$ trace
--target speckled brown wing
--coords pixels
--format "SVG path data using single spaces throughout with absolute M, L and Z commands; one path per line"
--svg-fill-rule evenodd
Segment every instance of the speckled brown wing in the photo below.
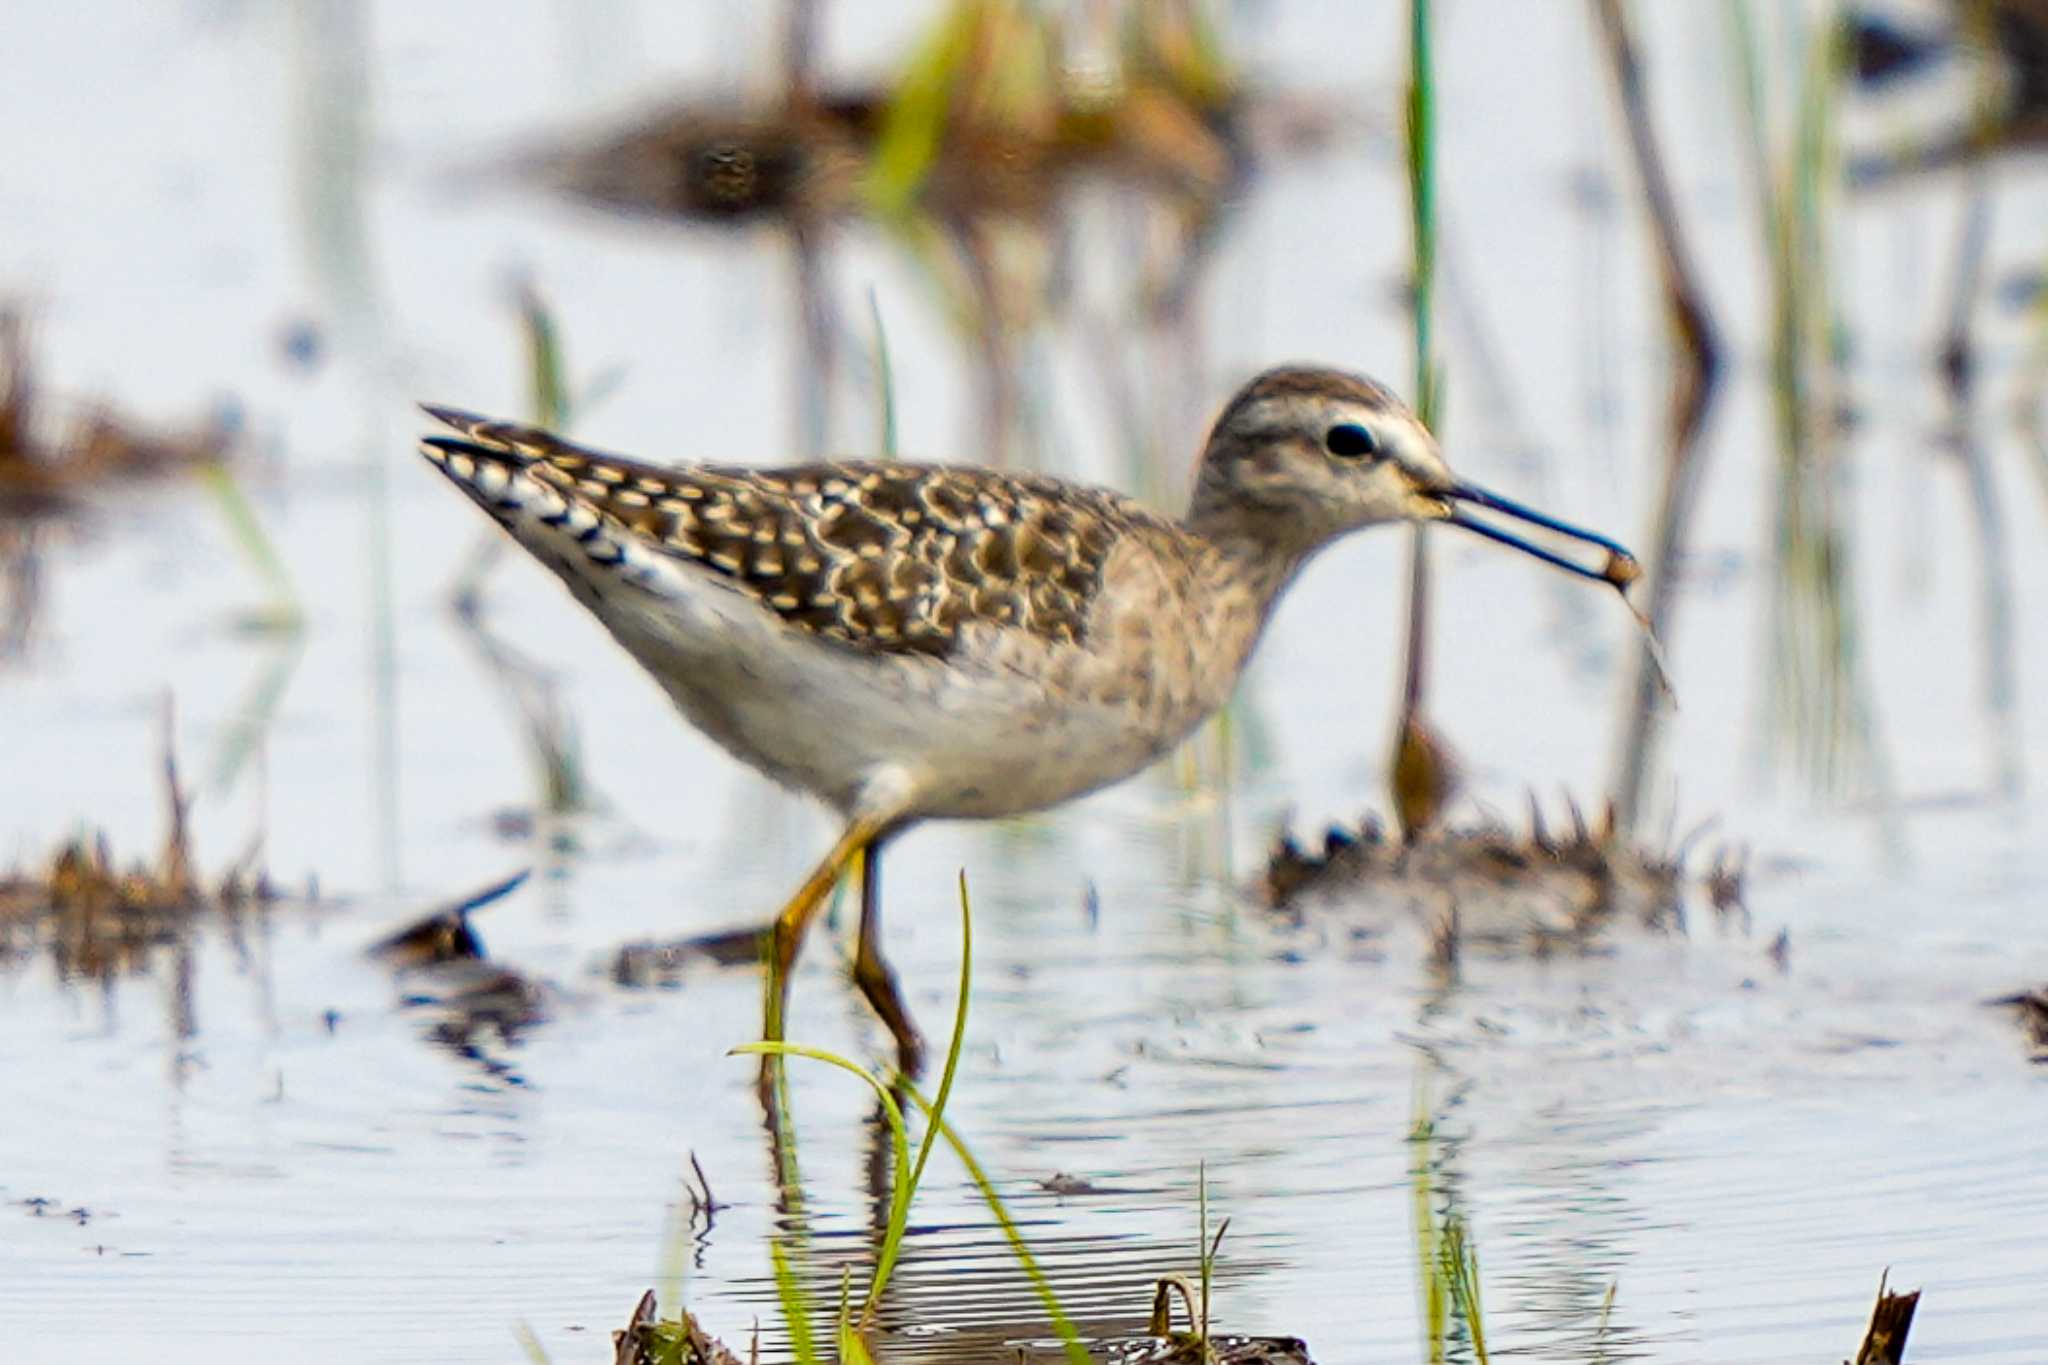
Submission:
M 1051 479 L 960 467 L 851 462 L 761 469 L 704 465 L 664 468 L 578 447 L 537 429 L 430 406 L 428 412 L 462 434 L 428 439 L 443 450 L 518 461 L 527 473 L 635 534 L 642 542 L 721 576 L 798 628 L 861 648 L 946 655 L 956 647 L 963 626 L 979 622 L 1020 629 L 1052 642 L 1081 643 L 1108 556 L 1120 537 L 1151 515 L 1113 493 L 1065 486 Z

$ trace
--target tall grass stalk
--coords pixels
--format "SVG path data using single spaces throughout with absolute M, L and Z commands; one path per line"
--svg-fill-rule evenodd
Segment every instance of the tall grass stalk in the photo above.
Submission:
M 870 285 L 868 300 L 874 335 L 874 364 L 879 412 L 879 437 L 881 458 L 888 460 L 899 458 L 897 415 L 891 358 L 885 327 L 875 289 Z
M 1965 177 L 1966 209 L 1954 266 L 1947 339 L 1940 355 L 1955 418 L 1955 444 L 1974 519 L 1980 586 L 1979 627 L 1983 653 L 1981 693 L 1987 723 L 1988 765 L 1994 792 L 2009 798 L 2024 789 L 2023 744 L 2019 733 L 2011 582 L 2013 577 L 2003 511 L 1976 413 L 1978 367 L 1974 331 L 1990 235 L 1993 189 L 1988 157 L 1999 136 L 2003 83 L 1986 70 L 1977 77 L 1969 137 L 1976 148 Z M 1996 47 L 1991 0 L 1971 0 L 1963 6 L 1963 34 L 1970 45 L 1988 52 Z
M 987 1173 L 952 1126 L 935 1112 L 934 1106 L 912 1085 L 906 1092 L 948 1144 L 999 1225 L 1013 1253 L 1038 1294 L 1071 1365 L 1089 1365 L 1091 1357 L 1073 1321 L 1064 1308 Z
M 858 1064 L 831 1052 L 787 1043 L 769 1042 L 741 1045 L 734 1052 L 773 1056 L 797 1056 L 823 1062 L 862 1078 L 876 1093 L 889 1130 L 895 1169 L 888 1222 L 856 1330 L 864 1331 L 871 1327 L 883 1292 L 898 1259 L 907 1228 L 910 1207 L 937 1138 L 937 1132 L 957 1074 L 971 990 L 972 947 L 971 904 L 964 870 L 959 880 L 963 942 L 961 972 L 955 1019 L 937 1099 L 930 1108 L 931 1120 L 913 1163 L 909 1153 L 907 1129 L 892 1087 Z
M 1409 1139 L 1413 1155 L 1411 1166 L 1411 1202 L 1423 1329 L 1431 1365 L 1441 1365 L 1450 1359 L 1456 1334 L 1461 1329 L 1478 1365 L 1489 1365 L 1481 1299 L 1478 1256 L 1465 1219 L 1450 1189 L 1438 1187 L 1435 1175 L 1437 1133 L 1423 1096 L 1419 1092 Z
M 287 566 L 232 470 L 218 459 L 199 466 L 199 479 L 221 514 L 239 551 L 264 585 L 267 601 L 246 623 L 264 635 L 278 638 L 281 647 L 257 676 L 224 733 L 210 771 L 209 784 L 217 790 L 229 790 L 270 725 L 302 652 L 305 619 L 303 607 Z
M 1431 0 L 1410 0 L 1410 72 L 1406 108 L 1406 142 L 1412 233 L 1412 274 L 1416 411 L 1427 427 L 1439 433 L 1442 381 L 1434 356 L 1433 327 L 1437 239 L 1435 153 L 1435 102 Z M 1448 751 L 1424 718 L 1431 581 L 1427 529 L 1418 523 L 1410 531 L 1409 588 L 1403 689 L 1391 764 L 1393 805 L 1405 835 L 1413 835 L 1433 823 L 1449 793 L 1452 781 Z
M 1042 9 L 1023 0 L 954 0 L 900 74 L 882 119 L 873 162 L 863 186 L 869 206 L 878 218 L 909 218 L 942 152 L 954 118 L 972 124 L 1016 127 L 1040 122 L 1056 106 L 1058 73 L 1053 47 L 1053 24 Z
M 884 219 L 907 217 L 940 153 L 954 87 L 971 54 L 975 28 L 972 4 L 955 4 L 937 29 L 927 38 L 900 77 L 886 109 L 865 189 L 871 207 Z
M 1617 736 L 1612 787 L 1618 829 L 1631 830 L 1639 818 L 1659 745 L 1665 688 L 1658 641 L 1671 639 L 1677 603 L 1674 569 L 1683 552 L 1703 470 L 1698 438 L 1718 386 L 1720 345 L 1680 222 L 1677 200 L 1653 124 L 1643 68 L 1625 0 L 1593 0 L 1593 8 L 1653 236 L 1675 361 L 1667 418 L 1669 451 L 1649 540 L 1646 633 L 1637 650 Z
M 847 1059 L 823 1050 L 776 1042 L 746 1044 L 732 1050 L 738 1054 L 807 1057 L 857 1075 L 876 1092 L 889 1130 L 895 1169 L 890 1215 L 866 1299 L 857 1320 L 846 1301 L 838 1321 L 838 1343 L 843 1364 L 868 1358 L 859 1335 L 870 1328 L 884 1288 L 897 1261 L 907 1229 L 908 1212 L 936 1140 L 943 1138 L 967 1171 L 1045 1307 L 1071 1365 L 1088 1365 L 1090 1358 L 1084 1344 L 984 1169 L 943 1115 L 961 1058 L 971 987 L 971 905 L 964 871 L 960 878 L 963 946 L 959 996 L 947 1058 L 936 1099 L 929 1099 L 900 1075 L 888 1083 Z M 809 1307 L 781 1239 L 771 1244 L 779 1295 L 800 1365 L 818 1359 Z M 894 1090 L 900 1087 L 922 1113 L 928 1126 L 914 1163 L 909 1156 L 907 1129 Z
M 294 632 L 302 625 L 303 613 L 293 581 L 279 552 L 227 464 L 216 460 L 199 466 L 200 481 L 223 515 L 238 550 L 265 585 L 269 599 L 258 621 L 263 630 Z
M 305 633 L 302 622 L 293 625 L 275 640 L 266 662 L 260 667 L 230 712 L 228 723 L 222 728 L 206 783 L 212 793 L 231 791 L 247 762 L 258 753 L 304 651 Z
M 1200 1305 L 1196 1328 L 1198 1345 L 1203 1362 L 1212 1359 L 1210 1343 L 1211 1308 L 1215 1265 L 1221 1242 L 1228 1229 L 1230 1219 L 1226 1218 L 1217 1228 L 1212 1238 L 1208 1230 L 1208 1197 L 1205 1161 L 1198 1166 L 1198 1247 L 1200 1282 Z
M 770 1244 L 771 1263 L 779 1301 L 797 1365 L 827 1365 L 818 1348 L 808 1298 L 779 1237 Z
M 1415 391 L 1418 414 L 1433 431 L 1438 417 L 1439 380 L 1434 357 L 1432 328 L 1437 248 L 1436 216 L 1435 103 L 1432 40 L 1432 8 L 1430 0 L 1410 0 L 1410 79 L 1407 92 L 1406 135 L 1412 233 Z
M 551 1359 L 528 1322 L 521 1321 L 515 1325 L 514 1334 L 524 1356 L 533 1365 L 551 1365 Z
M 1771 389 L 1780 455 L 1777 484 L 1771 496 L 1776 586 L 1770 616 L 1771 739 L 1774 748 L 1789 745 L 1801 774 L 1817 791 L 1840 792 L 1860 780 L 1886 787 L 1865 679 L 1842 489 L 1843 442 L 1837 419 L 1840 335 L 1831 265 L 1832 221 L 1841 172 L 1834 105 L 1840 77 L 1841 47 L 1833 10 L 1815 22 L 1797 5 L 1782 11 L 1782 33 L 1789 52 L 1791 127 L 1782 140 L 1774 135 L 1765 50 L 1748 0 L 1728 0 L 1740 98 L 1771 283 Z
M 851 1274 L 849 1270 L 842 1273 L 839 1309 L 836 1323 L 835 1336 L 839 1365 L 872 1365 L 872 1357 L 861 1335 L 861 1329 L 856 1323 L 852 1314 L 850 1296 Z

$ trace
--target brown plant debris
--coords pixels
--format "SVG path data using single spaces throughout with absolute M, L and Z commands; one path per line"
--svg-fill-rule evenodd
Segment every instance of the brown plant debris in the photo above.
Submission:
M 189 803 L 180 786 L 176 765 L 167 745 L 163 765 L 168 833 L 157 859 L 119 867 L 103 834 L 69 838 L 39 871 L 17 871 L 0 877 L 0 966 L 48 950 L 62 978 L 103 981 L 148 969 L 154 950 L 181 942 L 198 915 L 217 913 L 237 935 L 244 912 L 263 910 L 281 897 L 264 873 L 256 868 L 253 853 L 209 885 L 194 869 L 188 834 Z
M 1954 22 L 1938 29 L 1909 26 L 1877 6 L 1852 6 L 1844 19 L 1845 72 L 1873 96 L 1907 83 L 1899 79 L 1960 52 L 1969 61 L 1990 61 L 2001 70 L 1979 72 L 1973 79 L 1972 107 L 1959 111 L 1951 126 L 1933 130 L 1915 142 L 1852 159 L 1847 167 L 1852 184 L 1884 185 L 1904 176 L 1922 175 L 2048 144 L 2048 9 L 2037 0 L 1953 0 Z
M 2011 1012 L 2022 1031 L 2030 1050 L 2030 1060 L 2037 1063 L 2048 1063 L 2048 988 L 2021 992 L 1989 1001 L 1989 1005 L 2006 1009 Z
M 1315 141 L 1327 120 L 1271 99 L 1255 101 L 1241 89 L 1191 7 L 1177 3 L 1130 6 L 1108 74 L 1097 63 L 1078 69 L 1063 57 L 1068 35 L 1057 15 L 1011 0 L 958 0 L 944 11 L 916 56 L 887 84 L 822 92 L 796 86 L 759 105 L 701 101 L 670 105 L 584 147 L 540 159 L 538 177 L 562 190 L 611 209 L 717 223 L 777 219 L 805 224 L 861 215 L 903 197 L 937 218 L 956 221 L 983 215 L 1031 219 L 1042 217 L 1076 174 L 1102 174 L 1199 204 L 1214 203 L 1238 180 L 1252 141 L 1289 145 Z
M 1170 1337 L 1118 1343 L 1110 1348 L 1107 1358 L 1112 1365 L 1314 1365 L 1305 1343 L 1300 1338 L 1211 1335 L 1204 1344 L 1194 1333 L 1179 1333 Z
M 1456 941 L 1548 948 L 1587 944 L 1602 930 L 1620 921 L 1671 931 L 1684 929 L 1685 845 L 1656 849 L 1617 831 L 1611 805 L 1590 823 L 1579 806 L 1567 799 L 1565 829 L 1553 834 L 1532 795 L 1527 829 L 1515 831 L 1499 820 L 1474 828 L 1425 831 L 1404 842 L 1369 815 L 1356 827 L 1330 826 L 1318 851 L 1307 851 L 1289 834 L 1276 840 L 1259 890 L 1267 905 L 1299 918 L 1311 904 L 1362 900 L 1406 908 L 1420 916 L 1446 963 L 1456 960 Z M 1748 863 L 1723 849 L 1701 885 L 1710 903 L 1722 915 L 1742 913 L 1742 874 Z
M 1750 862 L 1750 851 L 1747 847 L 1731 848 L 1724 846 L 1717 849 L 1702 880 L 1702 887 L 1712 910 L 1721 919 L 1739 918 L 1746 929 L 1751 919 L 1747 905 L 1746 885 Z
M 1902 1365 L 1907 1340 L 1920 1296 L 1920 1291 L 1902 1294 L 1890 1293 L 1887 1287 L 1888 1273 L 1881 1278 L 1879 1293 L 1865 1336 L 1852 1365 Z
M 623 945 L 614 957 L 610 975 L 618 986 L 641 987 L 672 983 L 694 964 L 718 967 L 750 966 L 762 963 L 766 931 L 759 927 L 722 931 L 666 942 L 642 941 Z
M 863 145 L 875 135 L 876 95 L 853 94 L 780 110 L 701 102 L 671 105 L 587 147 L 552 157 L 539 170 L 558 189 L 609 209 L 729 224 L 774 217 L 805 221 L 841 216 L 856 207 Z
M 1212 1335 L 1200 1329 L 1202 1316 L 1197 1288 L 1183 1275 L 1170 1275 L 1157 1281 L 1146 1336 L 1111 1344 L 1106 1356 L 1113 1365 L 1313 1365 L 1305 1343 L 1297 1338 Z M 1177 1298 L 1193 1330 L 1177 1331 L 1172 1328 L 1173 1306 Z
M 659 1320 L 656 1294 L 650 1289 L 641 1296 L 625 1329 L 613 1332 L 615 1365 L 743 1365 L 742 1359 L 703 1329 L 686 1309 L 675 1321 Z M 758 1343 L 748 1359 L 758 1362 Z
M 470 913 L 495 903 L 521 886 L 530 877 L 530 869 L 524 869 L 456 902 L 433 911 L 373 944 L 368 951 L 371 955 L 391 961 L 401 969 L 485 958 L 488 954 L 469 922 Z
M 150 432 L 104 405 L 90 404 L 67 420 L 56 416 L 38 381 L 26 313 L 16 304 L 0 303 L 0 520 L 39 516 L 67 510 L 78 496 L 111 483 L 159 477 L 223 460 L 230 451 L 229 426 L 217 420 L 184 432 Z

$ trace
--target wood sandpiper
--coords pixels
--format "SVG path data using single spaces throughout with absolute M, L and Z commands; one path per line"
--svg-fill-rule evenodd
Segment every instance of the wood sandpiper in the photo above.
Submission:
M 434 406 L 425 410 L 458 434 L 426 436 L 422 453 L 553 572 L 659 682 L 690 722 L 749 765 L 828 804 L 845 820 L 841 835 L 778 913 L 769 936 L 765 1036 L 781 1039 L 792 967 L 809 924 L 856 858 L 863 871 L 854 979 L 897 1040 L 903 1071 L 918 1071 L 922 1046 L 879 945 L 879 857 L 885 841 L 925 818 L 997 818 L 1050 807 L 1131 775 L 1161 756 L 1227 701 L 1278 597 L 1315 552 L 1350 532 L 1384 522 L 1450 522 L 1569 570 L 1625 589 L 1636 562 L 1615 542 L 1534 512 L 1454 478 L 1421 420 L 1382 385 L 1323 368 L 1284 367 L 1261 374 L 1229 401 L 1208 436 L 1188 513 L 1177 521 L 1106 489 L 976 467 L 853 461 L 775 468 L 653 465 L 584 449 L 537 429 Z M 1473 508 L 1505 515 L 1599 551 L 1597 563 L 1580 562 L 1473 516 Z

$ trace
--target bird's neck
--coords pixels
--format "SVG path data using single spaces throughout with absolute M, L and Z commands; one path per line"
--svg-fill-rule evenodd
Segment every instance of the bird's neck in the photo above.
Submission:
M 1225 700 L 1236 676 L 1256 648 L 1276 603 L 1313 551 L 1256 533 L 1220 534 L 1213 528 L 1196 534 L 1203 548 L 1195 574 L 1203 610 L 1198 614 L 1220 669 L 1228 671 L 1227 685 L 1220 674 L 1214 681 L 1221 687 L 1217 702 Z
M 1183 525 L 1206 550 L 1206 567 L 1215 587 L 1231 586 L 1233 595 L 1255 605 L 1261 619 L 1322 542 L 1303 534 L 1299 518 L 1286 513 L 1228 502 L 1205 504 L 1199 495 Z

